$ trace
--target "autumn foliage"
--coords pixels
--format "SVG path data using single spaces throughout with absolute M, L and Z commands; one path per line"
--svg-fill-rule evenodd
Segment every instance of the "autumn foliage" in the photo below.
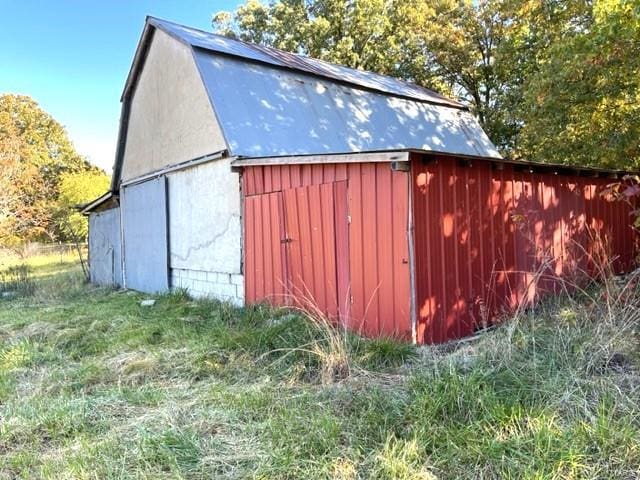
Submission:
M 106 173 L 90 164 L 76 152 L 63 127 L 28 96 L 6 94 L 0 96 L 0 246 L 14 247 L 33 240 L 45 241 L 70 239 L 69 222 L 73 218 L 81 236 L 86 235 L 86 228 L 75 214 L 74 204 L 89 200 L 104 192 L 108 182 Z

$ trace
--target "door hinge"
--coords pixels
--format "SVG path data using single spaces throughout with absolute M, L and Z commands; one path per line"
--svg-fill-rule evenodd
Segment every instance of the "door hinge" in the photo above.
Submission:
M 352 304 L 354 304 L 354 299 L 353 295 L 350 295 L 350 304 L 354 305 Z
M 347 215 L 347 224 L 351 224 L 351 215 Z

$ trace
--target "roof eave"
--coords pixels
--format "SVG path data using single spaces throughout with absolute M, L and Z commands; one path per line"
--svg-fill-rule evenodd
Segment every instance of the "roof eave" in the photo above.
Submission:
M 425 155 L 451 157 L 474 160 L 474 159 L 501 164 L 506 164 L 529 168 L 533 172 L 542 170 L 547 171 L 552 171 L 556 173 L 561 173 L 570 171 L 577 175 L 588 176 L 597 176 L 600 174 L 608 176 L 621 176 L 627 174 L 634 174 L 634 172 L 622 170 L 602 168 L 586 166 L 578 166 L 569 164 L 547 163 L 508 158 L 460 154 L 434 151 L 417 149 L 410 149 L 411 152 Z
M 412 148 L 399 148 L 397 149 L 318 154 L 279 155 L 273 156 L 244 156 L 236 157 L 232 162 L 232 168 L 237 169 L 254 166 L 316 163 L 355 163 L 372 161 L 372 157 L 379 156 L 373 161 L 401 161 L 408 161 L 405 157 L 396 156 L 402 153 L 411 153 L 436 157 L 443 157 L 467 160 L 476 160 L 500 164 L 506 164 L 529 168 L 532 171 L 548 171 L 558 173 L 564 173 L 570 171 L 577 175 L 586 176 L 595 176 L 604 175 L 611 177 L 635 173 L 630 171 L 592 167 L 582 167 L 565 164 L 535 162 L 518 159 L 512 159 L 495 156 L 474 155 Z
M 113 198 L 117 196 L 111 191 L 109 191 L 97 198 L 81 206 L 77 209 L 84 215 L 88 215 L 97 208 Z

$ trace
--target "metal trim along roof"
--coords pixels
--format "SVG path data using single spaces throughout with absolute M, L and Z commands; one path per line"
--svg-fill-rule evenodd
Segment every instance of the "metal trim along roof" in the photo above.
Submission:
M 292 69 L 337 81 L 347 83 L 397 96 L 400 96 L 457 108 L 466 109 L 464 105 L 424 87 L 392 77 L 371 72 L 359 70 L 296 54 L 269 47 L 249 43 L 196 29 L 153 17 L 148 17 L 148 23 L 164 31 L 175 38 L 189 45 L 221 54 L 229 55 L 282 68 Z

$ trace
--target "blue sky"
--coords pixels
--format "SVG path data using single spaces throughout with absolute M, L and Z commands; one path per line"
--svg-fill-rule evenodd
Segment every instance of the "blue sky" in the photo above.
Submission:
M 113 162 L 120 110 L 120 96 L 146 16 L 152 15 L 210 31 L 210 23 L 213 13 L 223 10 L 232 10 L 243 2 L 239 0 L 188 0 L 184 1 L 154 0 L 111 0 L 95 1 L 67 0 L 47 1 L 25 0 L 0 0 L 0 93 L 17 93 L 29 95 L 65 126 L 78 151 L 109 173 Z

